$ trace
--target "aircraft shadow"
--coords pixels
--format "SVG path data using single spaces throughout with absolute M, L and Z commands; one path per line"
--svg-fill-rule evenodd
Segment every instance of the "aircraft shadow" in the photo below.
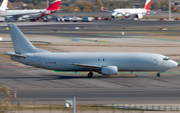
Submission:
M 114 79 L 119 78 L 123 78 L 121 79 L 126 78 L 135 78 L 140 76 L 137 76 L 137 75 L 133 77 L 119 76 L 120 77 L 116 76 L 118 77 L 114 76 L 116 77 L 111 77 L 107 75 L 102 76 L 96 75 L 93 76 L 93 78 L 89 78 L 86 76 L 78 76 L 74 75 L 76 76 L 72 76 L 58 75 L 41 75 L 45 77 L 44 78 L 40 80 L 59 80 L 63 79 L 61 80 L 66 79 L 104 79 L 108 78 L 106 79 L 110 78 Z M 142 78 L 144 77 L 139 77 Z
M 16 76 L 11 76 L 7 77 L 3 76 L 2 78 L 0 75 L 0 80 L 7 79 L 12 79 L 16 80 L 21 79 L 34 79 L 36 81 L 51 80 L 59 80 L 63 79 L 61 80 L 66 79 L 104 79 L 108 78 L 106 79 L 111 78 L 115 78 L 113 79 L 118 78 L 123 78 L 121 79 L 126 78 L 135 78 L 133 77 L 114 77 L 106 76 L 94 75 L 93 78 L 89 78 L 86 76 L 82 76 L 76 75 L 72 76 L 58 75 L 40 75 L 38 76 L 27 76 L 29 77 L 25 76 L 27 77 L 19 76 L 20 77 Z M 140 78 L 144 78 L 146 77 L 140 76 Z M 139 79 L 139 76 L 135 76 L 138 77 Z
M 97 78 L 95 79 L 100 78 L 110 78 L 107 76 L 93 76 L 93 78 L 89 78 L 86 76 L 71 76 L 57 75 L 41 75 L 43 76 L 47 76 L 43 79 L 40 80 L 55 80 L 68 79 L 92 79 Z

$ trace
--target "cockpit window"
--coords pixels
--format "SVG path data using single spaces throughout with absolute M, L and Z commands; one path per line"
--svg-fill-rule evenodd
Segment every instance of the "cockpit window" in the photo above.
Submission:
M 170 58 L 166 57 L 162 59 L 166 61 L 170 60 Z

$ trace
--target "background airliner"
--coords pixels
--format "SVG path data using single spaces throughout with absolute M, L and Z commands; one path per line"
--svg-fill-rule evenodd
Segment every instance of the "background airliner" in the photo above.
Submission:
M 41 18 L 41 17 L 49 15 L 57 12 L 59 8 L 59 6 L 61 2 L 61 0 L 57 0 L 53 2 L 47 9 L 39 10 L 33 9 L 35 10 L 2 10 L 0 14 L 0 16 L 5 17 L 10 20 L 18 21 L 23 19 L 26 18 Z M 2 2 L 7 1 L 9 0 L 5 0 Z M 5 5 L 7 5 L 6 3 Z
M 135 16 L 135 18 L 142 19 L 145 14 L 149 12 L 149 8 L 150 6 L 151 0 L 146 0 L 146 2 L 144 8 L 139 8 L 125 9 L 116 9 L 112 11 L 104 10 L 105 9 L 101 8 L 102 11 L 111 12 L 112 19 L 113 17 L 114 19 L 121 16 L 125 17 L 128 16 Z
M 15 52 L 7 52 L 8 56 L 9 54 L 12 60 L 13 60 L 24 64 L 46 69 L 52 70 L 63 71 L 89 71 L 88 77 L 90 78 L 93 76 L 93 72 L 98 72 L 99 74 L 106 75 L 115 75 L 120 71 L 131 71 L 129 72 L 138 71 L 155 71 L 157 72 L 157 76 L 160 77 L 160 73 L 165 71 L 166 70 L 176 67 L 178 64 L 174 61 L 163 55 L 152 53 L 115 53 L 105 52 L 107 53 L 99 52 L 72 52 L 74 53 L 68 52 L 63 52 L 59 53 L 55 52 L 55 53 L 36 48 L 29 41 L 24 35 L 17 27 L 16 25 L 12 24 L 8 24 L 9 29 L 14 48 Z
M 9 9 L 7 8 L 8 0 L 3 0 L 3 1 L 0 8 L 0 13 L 1 15 L 1 11 L 4 10 Z

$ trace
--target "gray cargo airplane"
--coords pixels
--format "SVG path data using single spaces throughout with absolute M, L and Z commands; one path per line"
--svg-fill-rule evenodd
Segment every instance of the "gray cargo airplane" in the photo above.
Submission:
M 166 70 L 176 67 L 178 65 L 177 63 L 166 56 L 160 54 L 150 53 L 125 53 L 95 52 L 67 52 L 55 53 L 36 48 L 29 41 L 24 35 L 18 28 L 16 25 L 12 24 L 8 24 L 9 29 L 13 44 L 15 52 L 7 52 L 8 55 L 10 55 L 11 59 L 18 62 L 22 63 L 26 65 L 30 65 L 35 67 L 47 69 L 51 70 L 64 71 L 89 71 L 88 76 L 89 78 L 93 77 L 93 72 L 98 72 L 99 74 L 106 75 L 115 75 L 120 71 L 131 71 L 129 72 L 138 71 L 153 71 L 157 72 L 157 76 L 160 77 L 160 73 L 165 71 Z

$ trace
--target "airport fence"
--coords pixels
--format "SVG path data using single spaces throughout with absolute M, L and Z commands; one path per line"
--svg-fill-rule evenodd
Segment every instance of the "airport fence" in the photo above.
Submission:
M 157 105 L 150 104 L 150 105 L 132 104 L 117 104 L 111 103 L 113 104 L 105 105 L 97 105 L 99 104 L 91 105 L 85 105 L 77 104 L 76 107 L 76 113 L 146 113 L 148 110 L 148 113 L 155 113 L 158 111 L 163 111 L 163 112 L 167 111 L 168 113 L 172 111 L 173 112 L 179 112 L 179 106 L 173 105 Z M 44 104 L 36 104 L 36 102 L 34 101 L 28 101 L 26 102 L 16 102 L 12 105 L 9 104 L 3 105 L 0 106 L 0 113 L 74 113 L 73 110 L 72 106 L 66 107 L 62 104 L 53 104 L 53 102 L 47 102 Z

